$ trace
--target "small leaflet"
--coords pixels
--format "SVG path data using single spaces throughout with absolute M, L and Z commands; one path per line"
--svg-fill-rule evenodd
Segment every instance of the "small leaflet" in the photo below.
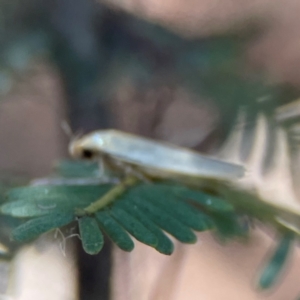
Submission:
M 113 206 L 110 211 L 111 215 L 134 237 L 141 242 L 147 245 L 154 247 L 156 247 L 157 243 L 158 243 L 157 239 L 153 233 L 148 229 L 140 222 L 136 218 L 129 214 L 124 210 L 118 207 Z
M 32 219 L 19 226 L 12 231 L 12 238 L 17 241 L 23 242 L 32 240 L 38 237 L 39 235 L 55 228 L 58 228 L 66 225 L 70 223 L 74 220 L 74 215 L 71 213 L 53 213 L 48 215 Z
M 173 253 L 174 249 L 174 244 L 153 221 L 135 205 L 128 204 L 127 201 L 119 201 L 119 202 L 115 204 L 119 206 L 122 208 L 137 219 L 147 228 L 155 235 L 158 241 L 157 245 L 155 247 L 156 250 L 161 253 L 166 255 L 170 255 Z
M 193 231 L 164 210 L 147 201 L 135 198 L 132 202 L 140 209 L 156 224 L 161 228 L 166 231 L 172 235 L 178 240 L 183 243 L 187 243 L 191 244 L 196 242 L 197 238 Z
M 134 248 L 134 243 L 129 235 L 117 221 L 112 217 L 110 215 L 106 210 L 98 211 L 95 215 L 98 222 L 103 230 L 114 243 L 121 249 L 128 252 L 132 251 Z
M 282 270 L 285 264 L 291 249 L 291 246 L 294 238 L 294 234 L 288 233 L 283 236 L 279 243 L 268 264 L 264 269 L 261 275 L 259 280 L 259 284 L 260 288 L 265 289 L 269 288 L 277 281 Z
M 79 224 L 79 230 L 81 238 L 83 249 L 84 249 L 86 253 L 93 255 L 99 253 L 102 248 L 104 244 L 104 241 L 103 236 L 97 222 L 94 217 L 85 216 L 81 218 L 80 218 L 78 222 Z

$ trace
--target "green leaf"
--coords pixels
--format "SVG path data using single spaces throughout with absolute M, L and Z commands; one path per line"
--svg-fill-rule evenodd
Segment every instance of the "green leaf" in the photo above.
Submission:
M 234 213 L 230 212 L 221 214 L 222 213 L 210 212 L 208 214 L 212 219 L 215 225 L 215 228 L 218 235 L 221 239 L 240 237 L 245 237 L 248 233 L 247 219 L 243 220 L 242 217 L 241 217 Z
M 8 194 L 8 198 L 10 201 L 1 206 L 1 212 L 4 214 L 8 214 L 17 217 L 31 217 L 45 215 L 51 213 L 64 211 L 65 212 L 72 212 L 76 209 L 84 208 L 105 194 L 113 186 L 105 184 L 106 185 L 76 186 L 47 186 L 25 187 L 12 189 Z
M 232 237 L 241 233 L 237 217 L 233 212 L 233 207 L 229 204 L 216 197 L 183 187 L 176 184 L 148 183 L 141 183 L 129 189 L 112 203 L 103 211 L 99 211 L 96 217 L 100 226 L 119 247 L 126 251 L 131 251 L 134 245 L 128 233 L 140 241 L 155 248 L 159 252 L 169 255 L 173 252 L 174 246 L 171 240 L 165 235 L 164 230 L 183 243 L 196 243 L 196 236 L 191 229 L 202 231 L 216 227 L 220 235 Z M 45 216 L 62 213 L 75 213 L 85 208 L 105 195 L 115 186 L 109 184 L 101 185 L 79 186 L 38 186 L 12 189 L 8 195 L 10 200 L 1 207 L 3 213 L 19 217 L 28 217 Z M 87 249 L 91 253 L 95 253 L 99 250 Z M 202 208 L 206 213 L 201 212 Z
M 104 240 L 98 224 L 95 218 L 86 216 L 81 218 L 80 218 L 78 222 L 79 224 L 79 228 L 82 244 L 84 249 L 86 253 L 93 255 L 99 253 L 102 248 L 104 244 Z
M 194 233 L 187 226 L 183 224 L 167 212 L 158 207 L 151 203 L 141 198 L 132 197 L 133 206 L 135 204 L 138 208 L 144 212 L 150 219 L 160 227 L 175 237 L 175 238 L 184 243 L 195 243 L 197 239 Z M 125 195 L 128 197 L 130 195 Z
M 231 204 L 224 200 L 215 196 L 205 193 L 202 192 L 198 190 L 194 190 L 181 186 L 179 186 L 174 188 L 175 193 L 184 200 L 186 200 L 190 202 L 194 202 L 204 207 L 209 211 L 224 212 L 234 211 L 234 207 Z
M 28 241 L 38 237 L 39 235 L 55 228 L 58 228 L 66 225 L 72 222 L 75 218 L 73 214 L 69 213 L 56 213 L 50 214 L 37 218 L 32 219 L 19 226 L 12 231 L 12 238 L 17 241 Z
M 162 231 L 148 216 L 139 209 L 136 205 L 127 203 L 127 201 L 120 201 L 116 203 L 116 206 L 123 208 L 127 213 L 132 215 L 133 216 L 137 219 L 156 236 L 158 242 L 155 248 L 157 251 L 163 254 L 169 255 L 173 253 L 174 249 L 174 245 L 173 243 Z
M 101 185 L 94 185 L 80 186 L 82 185 L 64 186 L 29 186 L 11 189 L 8 194 L 8 199 L 12 201 L 13 200 L 18 200 L 20 199 L 26 201 L 34 202 L 41 199 L 58 199 L 63 202 L 66 201 L 71 201 L 72 196 L 75 200 L 88 197 L 88 201 L 87 199 L 86 202 L 91 201 L 100 194 L 105 193 L 114 185 L 110 184 L 103 184 Z
M 266 289 L 271 287 L 278 279 L 281 272 L 285 264 L 287 259 L 290 252 L 291 246 L 294 239 L 294 234 L 289 233 L 284 235 L 279 243 L 268 264 L 264 269 L 260 277 L 259 281 L 259 285 L 262 289 Z
M 157 239 L 153 233 L 144 226 L 141 222 L 131 215 L 119 207 L 113 206 L 110 210 L 111 215 L 133 236 L 138 240 L 143 243 L 150 246 L 155 247 L 158 243 Z
M 98 163 L 85 161 L 74 161 L 65 160 L 61 161 L 56 165 L 55 170 L 62 176 L 66 178 L 75 178 L 94 177 L 98 177 L 99 175 L 99 167 Z
M 32 217 L 44 215 L 50 213 L 50 211 L 57 207 L 55 203 L 48 203 L 48 205 L 28 202 L 22 200 L 20 201 L 8 202 L 1 207 L 1 213 L 8 215 L 10 215 L 16 217 Z
M 128 234 L 119 223 L 115 221 L 115 219 L 111 217 L 107 210 L 103 210 L 96 213 L 95 215 L 100 225 L 100 226 L 112 241 L 120 248 L 125 251 L 131 252 L 134 248 L 134 243 Z
M 214 224 L 210 218 L 206 215 L 197 210 L 186 203 L 182 201 L 177 200 L 179 197 L 175 194 L 170 192 L 170 187 L 165 185 L 156 185 L 151 188 L 151 195 L 147 194 L 146 199 L 151 202 L 155 205 L 166 211 L 173 216 L 179 221 L 191 228 L 197 231 L 203 231 L 214 228 Z M 141 187 L 141 192 L 147 188 L 147 186 L 143 186 L 145 187 Z

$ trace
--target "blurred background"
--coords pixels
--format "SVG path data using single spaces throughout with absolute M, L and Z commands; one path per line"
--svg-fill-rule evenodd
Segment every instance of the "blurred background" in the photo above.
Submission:
M 0 0 L 0 175 L 3 182 L 25 183 L 34 178 L 48 176 L 56 162 L 66 157 L 69 139 L 64 130 L 67 121 L 74 133 L 85 132 L 102 128 L 115 128 L 163 140 L 211 154 L 216 154 L 236 123 L 241 108 L 246 108 L 250 135 L 246 136 L 243 156 L 247 156 L 253 138 L 256 116 L 261 109 L 268 115 L 273 115 L 279 107 L 297 99 L 300 82 L 300 22 L 298 16 L 300 2 L 295 0 L 261 0 L 251 1 L 225 0 L 170 0 L 166 1 L 148 0 L 57 0 L 47 1 L 25 0 Z M 98 256 L 88 256 L 78 247 L 76 240 L 68 241 L 66 256 L 59 250 L 58 242 L 38 241 L 36 245 L 23 248 L 18 254 L 13 265 L 3 262 L 0 289 L 4 299 L 134 299 L 209 299 L 295 299 L 300 295 L 299 278 L 299 251 L 295 250 L 280 284 L 267 293 L 255 290 L 253 282 L 269 248 L 273 245 L 272 237 L 257 229 L 246 244 L 233 242 L 221 246 L 208 234 L 200 234 L 198 245 L 190 246 L 176 245 L 175 253 L 170 257 L 165 257 L 140 244 L 129 254 L 113 248 L 108 243 Z M 298 156 L 293 143 L 293 150 L 285 154 L 292 160 L 291 178 L 293 193 L 297 193 Z M 295 112 L 293 121 L 298 118 L 296 106 L 286 112 Z

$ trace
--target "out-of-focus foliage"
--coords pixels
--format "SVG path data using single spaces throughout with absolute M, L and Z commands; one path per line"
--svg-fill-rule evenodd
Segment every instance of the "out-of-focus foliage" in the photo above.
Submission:
M 294 239 L 294 235 L 292 234 L 285 234 L 281 239 L 277 247 L 268 264 L 261 275 L 259 282 L 259 284 L 262 289 L 266 289 L 272 286 L 277 279 L 279 274 L 282 269 L 282 267 L 286 260 L 290 250 L 291 250 L 291 245 Z
M 11 239 L 12 229 L 22 224 L 22 220 L 13 217 L 8 215 L 1 215 L 0 218 L 0 259 L 7 259 L 11 258 L 19 247 L 19 243 Z M 8 181 L 3 179 L 0 183 L 0 203 L 3 204 L 8 199 L 6 194 L 9 190 L 17 185 L 17 182 Z
M 81 129 L 80 125 L 91 130 L 93 117 L 104 120 L 106 116 L 93 115 L 100 106 L 103 111 L 105 104 L 114 92 L 118 83 L 123 77 L 130 78 L 138 90 L 160 86 L 184 86 L 198 95 L 204 95 L 215 102 L 221 117 L 219 129 L 224 139 L 236 120 L 237 114 L 241 107 L 246 107 L 248 111 L 247 121 L 253 121 L 257 112 L 262 109 L 271 113 L 278 105 L 295 99 L 295 93 L 291 88 L 274 86 L 265 80 L 263 74 L 257 74 L 250 69 L 243 57 L 246 46 L 260 34 L 259 30 L 250 29 L 207 38 L 184 38 L 162 27 L 124 13 L 106 8 L 103 5 L 80 1 L 63 1 L 41 5 L 32 0 L 22 5 L 13 0 L 14 5 L 0 5 L 7 20 L 6 33 L 2 37 L 2 44 L 0 54 L 0 89 L 4 95 L 13 85 L 13 78 L 21 73 L 39 57 L 56 65 L 63 76 L 68 93 L 72 99 L 70 113 L 73 129 Z M 91 125 L 73 124 L 73 118 L 84 109 L 88 112 L 84 120 Z

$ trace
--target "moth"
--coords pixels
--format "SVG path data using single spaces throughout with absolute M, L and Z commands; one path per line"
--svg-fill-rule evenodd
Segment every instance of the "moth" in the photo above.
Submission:
M 98 160 L 102 162 L 103 166 L 118 173 L 123 173 L 127 171 L 139 174 L 147 178 L 160 179 L 173 179 L 189 185 L 196 185 L 205 180 L 211 180 L 226 181 L 235 180 L 244 176 L 245 170 L 243 166 L 216 159 L 205 155 L 200 154 L 194 151 L 163 142 L 153 140 L 115 130 L 99 130 L 86 135 L 71 142 L 69 148 L 70 153 L 74 158 L 81 159 Z

